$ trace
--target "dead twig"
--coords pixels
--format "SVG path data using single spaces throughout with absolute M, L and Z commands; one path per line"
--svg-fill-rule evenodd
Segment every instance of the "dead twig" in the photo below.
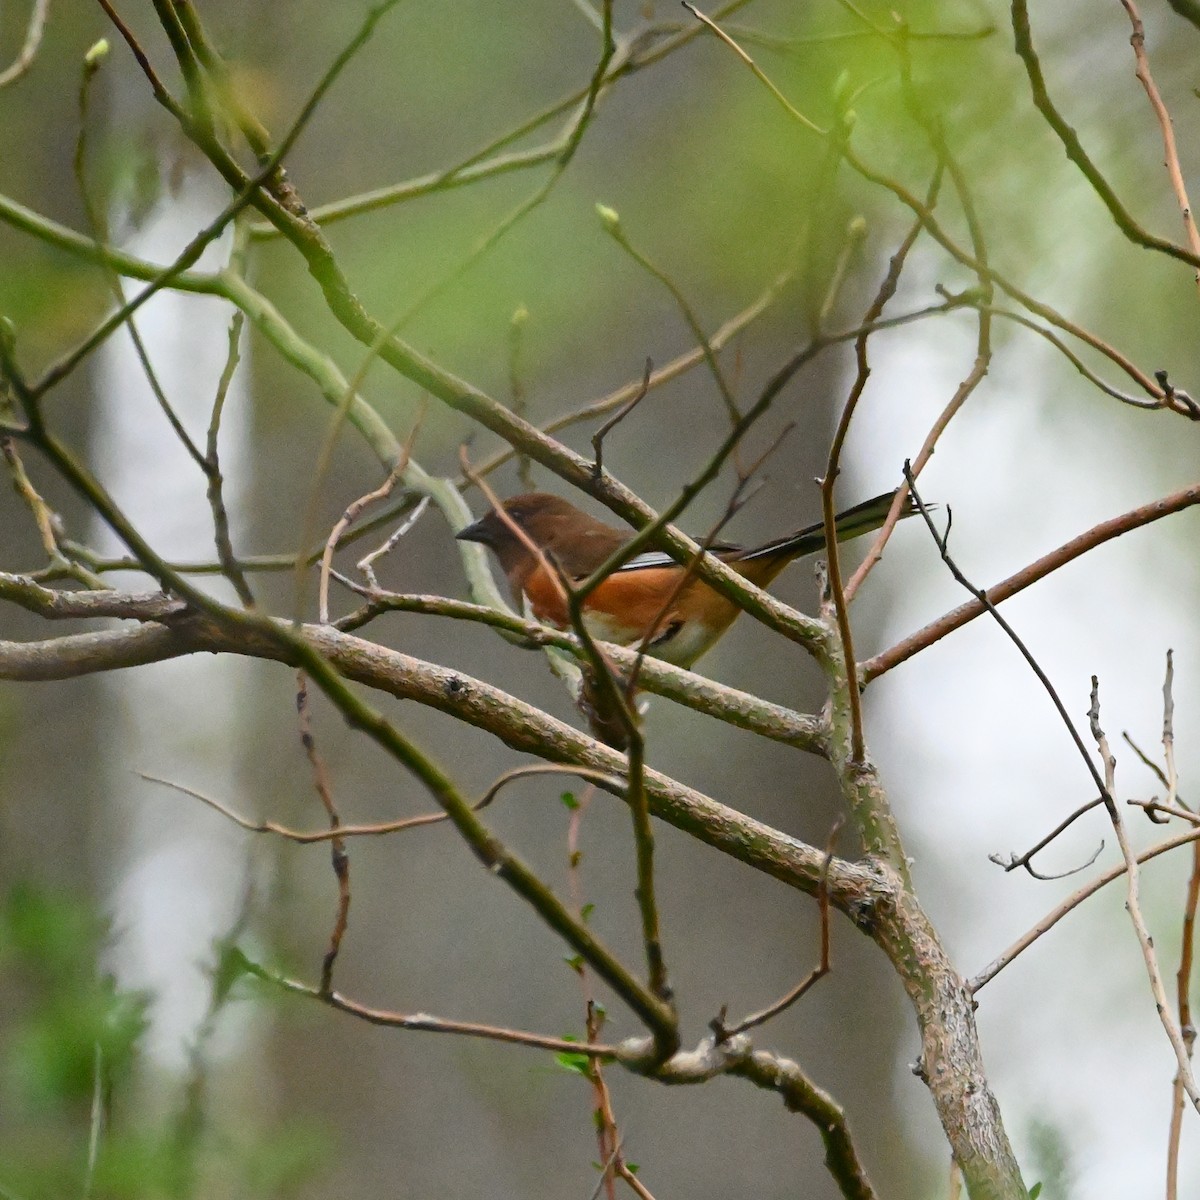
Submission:
M 1076 809 L 1033 846 L 1019 856 L 1011 852 L 1007 861 L 998 854 L 989 854 L 988 859 L 1008 872 L 1021 867 L 1031 876 L 1041 881 L 1051 881 L 1068 877 L 1090 867 L 1103 851 L 1105 843 L 1101 841 L 1100 845 L 1094 854 L 1082 865 L 1067 871 L 1052 874 L 1040 873 L 1032 867 L 1031 860 L 1054 841 L 1079 818 L 1103 803 L 1102 799 L 1098 797 L 1087 802 Z
M 599 479 L 603 473 L 603 464 L 602 455 L 604 439 L 611 430 L 631 413 L 649 392 L 653 368 L 652 360 L 648 357 L 645 364 L 641 386 L 626 403 L 621 406 L 616 413 L 601 425 L 590 440 L 594 451 L 593 478 Z
M 1194 256 L 1200 261 L 1200 236 L 1192 212 L 1180 163 L 1171 116 L 1156 86 L 1145 49 L 1145 31 L 1135 0 L 1120 0 L 1133 26 L 1130 41 L 1135 56 L 1137 77 L 1146 92 L 1160 127 L 1163 143 L 1166 167 L 1171 186 L 1181 213 L 1188 244 Z M 1193 276 L 1200 287 L 1200 269 Z
M 320 989 L 323 995 L 331 992 L 333 971 L 347 927 L 351 902 L 350 865 L 344 839 L 339 832 L 341 821 L 333 796 L 331 782 L 326 764 L 318 749 L 313 735 L 306 674 L 301 669 L 297 674 L 296 703 L 301 741 L 311 768 L 315 789 L 329 819 L 331 864 L 338 886 L 338 901 L 334 923 L 327 949 L 322 961 L 320 977 Z
M 725 1009 L 709 1024 L 718 1040 L 722 1042 L 762 1025 L 796 1003 L 831 970 L 830 943 L 830 912 L 828 892 L 828 871 L 833 858 L 836 841 L 845 819 L 840 816 L 835 822 L 826 843 L 825 860 L 817 891 L 820 925 L 820 950 L 818 963 L 801 982 L 779 999 L 765 1008 L 747 1016 L 733 1026 L 725 1025 Z
M 1188 1048 L 1179 1025 L 1171 1012 L 1154 945 L 1140 907 L 1140 876 L 1137 858 L 1130 844 L 1120 808 L 1114 798 L 1116 761 L 1110 750 L 1104 733 L 1099 723 L 1099 685 L 1097 677 L 1093 675 L 1089 721 L 1105 770 L 1105 804 L 1127 867 L 1127 892 L 1126 907 L 1138 938 L 1158 1015 L 1176 1056 L 1180 1086 L 1200 1113 L 1200 1092 L 1192 1072 Z
M 329 841 L 335 838 L 376 837 L 441 823 L 449 819 L 445 812 L 428 813 L 386 822 L 363 824 L 340 824 L 335 828 L 308 831 L 295 829 L 270 821 L 255 821 L 245 817 L 208 795 L 177 782 L 145 773 L 139 773 L 142 779 L 166 787 L 197 800 L 248 832 L 259 834 L 273 834 L 302 845 Z M 472 811 L 478 811 L 492 803 L 502 788 L 516 779 L 547 774 L 568 774 L 598 783 L 619 796 L 624 782 L 612 774 L 584 766 L 545 763 L 523 766 L 504 773 L 472 807 Z
M 926 506 L 918 493 L 910 464 L 906 461 L 904 471 L 913 500 L 937 545 L 941 558 L 957 582 L 967 589 L 996 621 L 1016 647 L 1044 688 L 1084 762 L 1100 796 L 1107 797 L 1109 793 L 1105 783 L 1056 690 L 1044 670 L 1011 625 L 998 611 L 987 593 L 970 582 L 949 553 L 948 542 L 953 514 L 947 509 L 947 525 L 945 533 L 939 533 Z
M 987 966 L 968 981 L 968 990 L 974 994 L 988 983 L 1016 958 L 1042 937 L 1061 920 L 1101 888 L 1126 874 L 1128 865 L 1121 861 L 1103 872 L 1073 893 L 1042 918 Z M 1184 845 L 1200 841 L 1200 828 L 1194 828 L 1166 839 L 1138 855 L 1135 861 L 1139 866 L 1159 856 Z M 1200 820 L 1194 813 L 1188 816 Z
M 50 7 L 50 0 L 33 0 L 27 25 L 25 38 L 20 51 L 12 63 L 0 73 L 0 89 L 11 84 L 23 76 L 31 69 L 40 48 Z

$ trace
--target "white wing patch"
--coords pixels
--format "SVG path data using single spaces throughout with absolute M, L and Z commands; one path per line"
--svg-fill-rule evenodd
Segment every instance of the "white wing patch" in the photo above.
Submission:
M 619 567 L 615 573 L 651 568 L 668 567 L 678 565 L 670 555 L 661 551 L 646 551 L 639 554 Z

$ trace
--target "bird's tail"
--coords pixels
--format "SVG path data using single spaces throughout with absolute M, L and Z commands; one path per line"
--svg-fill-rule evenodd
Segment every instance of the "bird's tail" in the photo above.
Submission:
M 745 562 L 775 559 L 791 560 L 821 550 L 825 545 L 824 523 L 819 522 L 749 551 L 740 556 L 739 561 Z M 896 490 L 880 495 L 849 508 L 835 517 L 838 542 L 848 540 L 880 528 L 885 522 L 896 494 Z M 902 519 L 919 511 L 908 496 L 900 515 Z

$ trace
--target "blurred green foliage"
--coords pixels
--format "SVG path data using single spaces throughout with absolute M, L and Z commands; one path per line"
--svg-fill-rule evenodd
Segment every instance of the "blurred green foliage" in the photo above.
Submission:
M 164 1197 L 177 1200 L 204 1195 L 259 1197 L 287 1195 L 318 1171 L 329 1150 L 327 1135 L 300 1120 L 277 1130 L 235 1127 L 204 1102 L 206 1035 L 198 1036 L 188 1071 L 167 1081 L 152 1124 L 146 1107 L 129 1102 L 139 1085 L 140 1047 L 153 997 L 143 992 L 119 990 L 98 967 L 112 932 L 87 903 L 63 894 L 18 884 L 0 901 L 0 990 L 7 1012 L 0 1062 L 0 1197 L 16 1200 L 50 1200 L 66 1195 L 116 1200 Z M 218 954 L 206 1031 L 230 1000 L 244 961 L 233 951 Z M 124 1115 L 142 1108 L 136 1128 Z

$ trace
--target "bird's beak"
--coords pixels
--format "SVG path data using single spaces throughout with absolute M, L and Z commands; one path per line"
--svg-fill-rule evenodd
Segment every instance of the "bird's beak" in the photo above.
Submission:
M 484 525 L 483 518 L 466 526 L 455 535 L 456 540 L 476 542 L 484 544 L 490 544 L 489 532 Z

